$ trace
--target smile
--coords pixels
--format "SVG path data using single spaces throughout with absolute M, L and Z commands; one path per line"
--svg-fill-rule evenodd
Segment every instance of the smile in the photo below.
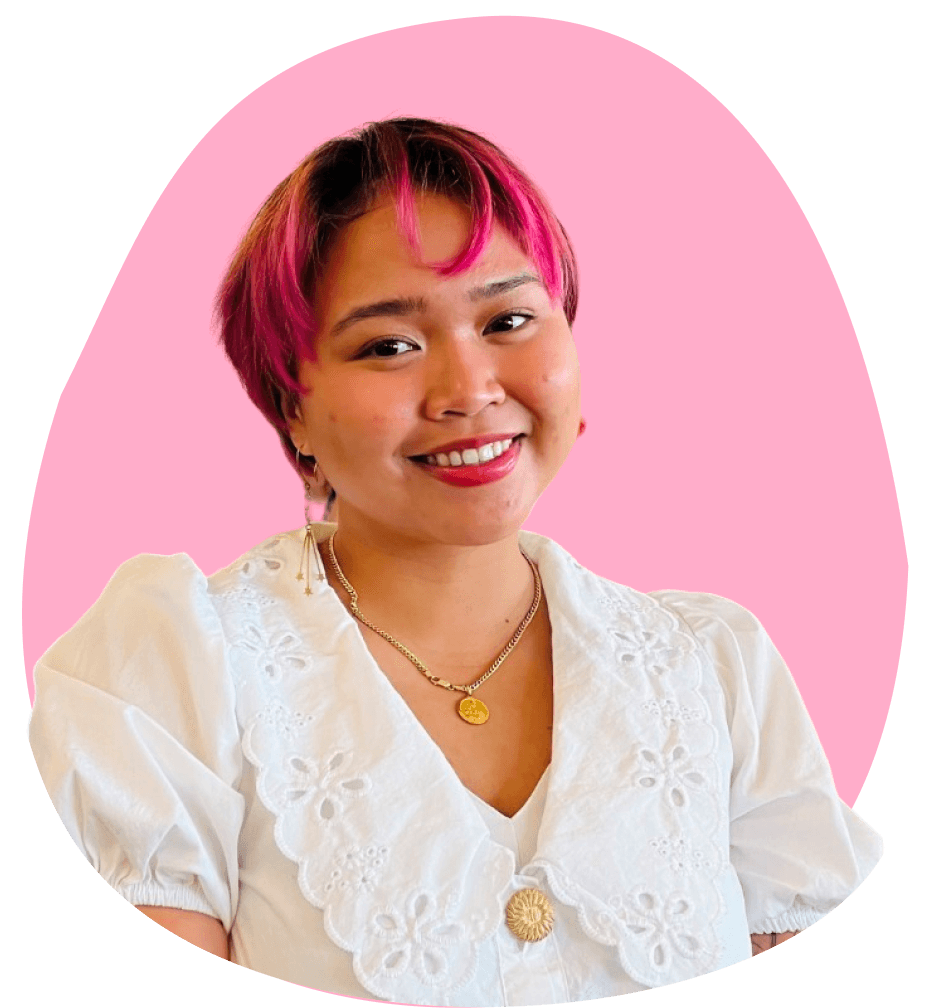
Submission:
M 479 447 L 415 457 L 414 461 L 430 475 L 443 482 L 457 486 L 476 486 L 500 480 L 509 474 L 515 467 L 521 450 L 522 436 L 488 443 Z

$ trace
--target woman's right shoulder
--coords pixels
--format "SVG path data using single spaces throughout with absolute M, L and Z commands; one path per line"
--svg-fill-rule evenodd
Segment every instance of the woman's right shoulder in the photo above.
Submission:
M 243 591 L 258 572 L 276 564 L 283 567 L 294 534 L 284 533 L 264 541 L 213 575 L 206 575 L 188 554 L 140 554 L 125 561 L 117 568 L 92 606 L 44 654 L 38 664 L 52 669 L 101 662 L 106 651 L 106 666 L 121 665 L 133 654 L 160 652 L 175 655 L 199 655 L 222 647 L 225 634 L 221 598 Z
M 120 695 L 133 695 L 143 677 L 148 684 L 195 679 L 203 683 L 227 678 L 229 645 L 276 629 L 276 622 L 287 617 L 289 598 L 299 590 L 293 578 L 300 561 L 300 534 L 293 532 L 280 534 L 263 541 L 220 570 L 208 577 L 185 552 L 171 555 L 142 554 L 125 561 L 112 576 L 96 601 L 81 618 L 46 651 L 36 666 L 37 681 L 51 673 L 64 675 Z
M 140 554 L 122 563 L 112 575 L 98 598 L 76 623 L 51 647 L 42 660 L 46 661 L 67 639 L 73 647 L 74 641 L 93 635 L 98 636 L 105 628 L 141 631 L 187 612 L 209 618 L 208 580 L 192 558 L 184 552 L 172 555 Z
M 213 574 L 205 574 L 189 554 L 183 553 L 167 555 L 141 554 L 127 560 L 119 566 L 107 583 L 99 598 L 78 624 L 101 611 L 118 610 L 123 616 L 135 613 L 156 619 L 159 615 L 178 617 L 188 614 L 208 617 L 213 605 L 211 599 L 268 575 L 274 575 L 284 568 L 291 554 L 299 549 L 295 532 L 286 532 L 267 538 Z
M 128 559 L 118 567 L 105 586 L 98 600 L 113 604 L 124 602 L 144 604 L 149 603 L 156 604 L 161 600 L 175 598 L 186 593 L 206 590 L 207 577 L 187 553 L 178 553 L 173 555 L 141 554 Z
M 124 562 L 114 573 L 95 602 L 41 657 L 36 667 L 37 685 L 41 670 L 62 674 L 114 692 L 118 680 L 135 680 L 140 667 L 147 663 L 152 667 L 174 665 L 175 669 L 201 663 L 209 655 L 214 665 L 223 645 L 223 631 L 209 592 L 208 579 L 189 555 L 181 553 L 172 555 L 141 554 Z

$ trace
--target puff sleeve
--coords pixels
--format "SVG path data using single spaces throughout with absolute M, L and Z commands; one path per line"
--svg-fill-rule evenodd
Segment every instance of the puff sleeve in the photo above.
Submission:
M 809 926 L 834 908 L 860 884 L 882 856 L 881 838 L 841 801 L 836 791 L 829 765 L 799 692 L 785 664 L 757 619 L 741 606 L 716 596 L 661 591 L 653 596 L 679 614 L 691 628 L 714 665 L 725 696 L 733 759 L 730 794 L 730 858 L 743 890 L 750 933 L 767 934 L 798 930 Z
M 92 608 L 40 660 L 36 667 L 36 700 L 30 725 L 31 746 L 50 796 L 72 838 L 104 879 L 134 905 L 157 905 L 197 911 L 219 918 L 228 932 L 238 907 L 238 841 L 245 801 L 236 789 L 242 768 L 233 685 L 227 673 L 223 632 L 201 572 L 187 555 L 172 556 L 141 555 L 121 566 Z

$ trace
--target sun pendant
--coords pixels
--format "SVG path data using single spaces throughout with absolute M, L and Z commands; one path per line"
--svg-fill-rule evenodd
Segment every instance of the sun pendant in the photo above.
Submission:
M 488 720 L 490 713 L 486 705 L 481 701 L 471 696 L 467 696 L 458 704 L 458 713 L 464 720 L 472 724 L 483 724 Z

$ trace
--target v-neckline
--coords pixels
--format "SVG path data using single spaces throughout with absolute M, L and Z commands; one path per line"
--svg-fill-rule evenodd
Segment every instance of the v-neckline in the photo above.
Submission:
M 462 784 L 463 789 L 483 808 L 487 810 L 503 823 L 517 826 L 535 805 L 543 791 L 548 791 L 548 781 L 552 765 L 551 760 L 542 773 L 529 797 L 513 815 L 508 816 Z
M 354 635 L 356 644 L 361 648 L 367 659 L 368 667 L 382 687 L 388 690 L 423 741 L 438 757 L 444 767 L 446 776 L 450 777 L 461 798 L 467 801 L 473 817 L 486 832 L 490 832 L 482 814 L 475 802 L 481 803 L 506 822 L 513 823 L 533 801 L 544 782 L 548 782 L 554 759 L 550 755 L 550 761 L 536 782 L 530 795 L 512 816 L 507 816 L 466 786 L 445 753 L 418 718 L 400 692 L 381 668 L 368 646 L 358 622 L 347 609 L 328 579 L 324 577 L 320 590 L 321 597 L 325 597 L 337 606 L 345 625 L 351 627 L 350 633 Z M 322 547 L 339 528 L 336 523 L 314 523 L 314 531 L 321 526 L 330 534 L 315 539 L 317 559 L 324 574 L 326 569 L 322 556 Z M 553 725 L 557 724 L 557 674 L 554 637 L 556 632 L 555 625 L 550 614 L 551 636 L 550 643 L 553 659 L 552 679 L 553 685 Z M 541 568 L 539 572 L 544 594 L 546 590 L 545 578 Z

